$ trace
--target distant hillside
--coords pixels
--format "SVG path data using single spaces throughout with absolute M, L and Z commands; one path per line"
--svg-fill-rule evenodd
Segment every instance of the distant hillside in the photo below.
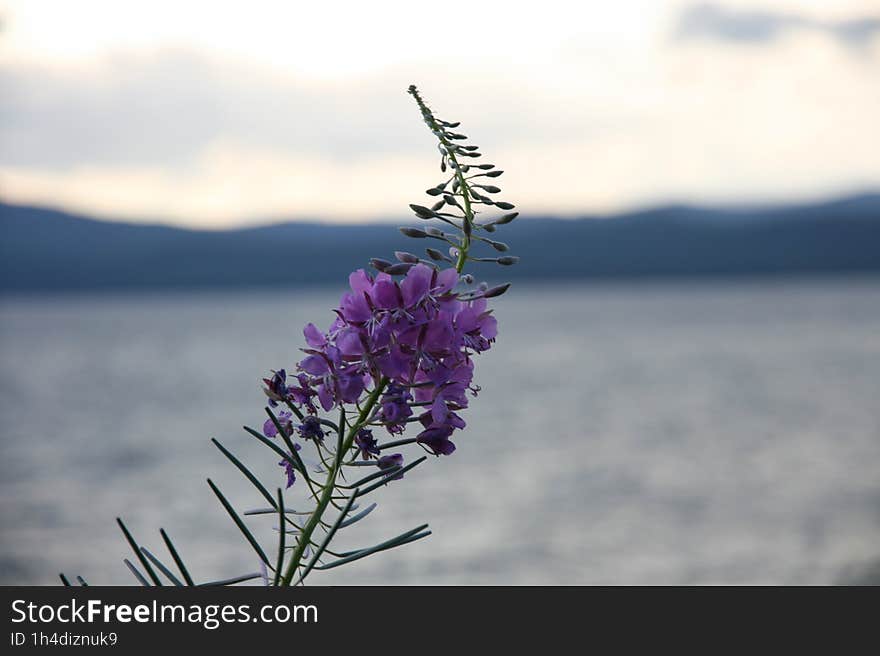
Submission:
M 718 209 L 683 206 L 670 206 L 606 217 L 565 220 L 548 217 L 522 217 L 496 234 L 522 258 L 521 265 L 503 269 L 486 265 L 485 272 L 491 280 L 522 278 L 541 279 L 658 276 L 755 275 L 880 271 L 880 194 L 849 197 L 825 203 L 757 209 Z M 370 256 L 390 256 L 394 250 L 422 250 L 428 242 L 406 239 L 390 225 L 339 226 L 289 223 L 259 228 L 214 232 L 98 221 L 48 209 L 0 204 L 0 292 L 51 290 L 110 289 L 314 284 L 340 281 L 351 269 L 366 265 Z

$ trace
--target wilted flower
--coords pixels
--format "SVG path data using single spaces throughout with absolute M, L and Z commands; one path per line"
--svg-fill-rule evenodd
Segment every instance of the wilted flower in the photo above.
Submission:
M 262 389 L 269 399 L 269 405 L 275 407 L 278 403 L 286 400 L 288 396 L 288 390 L 286 384 L 286 372 L 284 368 L 277 371 L 272 371 L 273 375 L 271 379 L 262 379 L 266 386 Z
M 277 416 L 278 423 L 289 437 L 293 430 L 292 420 L 291 422 L 292 413 L 285 411 L 280 411 Z M 277 427 L 270 417 L 264 422 L 263 429 L 264 436 L 273 437 L 277 436 L 278 432 Z
M 297 427 L 297 431 L 302 439 L 312 439 L 318 441 L 323 441 L 325 434 L 321 426 L 320 420 L 316 416 L 308 415 L 303 418 L 303 423 Z
M 417 438 L 417 442 L 425 446 L 435 455 L 449 455 L 456 450 L 455 444 L 449 440 L 453 430 L 451 426 L 447 425 L 437 425 L 428 428 L 420 433 Z
M 403 455 L 398 453 L 380 457 L 377 464 L 381 470 L 391 470 L 398 467 L 402 467 L 404 460 Z M 388 480 L 398 480 L 403 478 L 403 473 L 399 473 L 389 477 Z
M 296 471 L 292 463 L 289 459 L 285 458 L 277 464 L 284 467 L 287 478 L 286 488 L 290 488 L 296 480 Z M 294 444 L 295 451 L 299 451 L 302 447 L 298 444 Z
M 407 389 L 402 386 L 392 383 L 388 387 L 380 403 L 379 418 L 385 425 L 387 430 L 393 434 L 399 434 L 404 432 L 406 421 L 413 413 L 412 409 L 409 404 L 412 400 L 412 396 Z
M 370 429 L 360 429 L 355 437 L 355 443 L 360 451 L 362 458 L 367 459 L 377 456 L 380 452 L 378 448 L 378 444 Z

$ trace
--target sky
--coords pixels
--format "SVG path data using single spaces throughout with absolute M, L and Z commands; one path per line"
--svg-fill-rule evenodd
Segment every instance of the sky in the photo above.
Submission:
M 292 219 L 349 222 L 401 218 L 440 178 L 436 147 L 405 89 L 414 82 L 441 118 L 458 120 L 489 160 L 503 168 L 505 196 L 527 214 L 575 215 L 613 212 L 665 202 L 756 203 L 809 200 L 880 187 L 880 5 L 874 0 L 749 0 L 712 3 L 653 0 L 507 2 L 446 0 L 442 3 L 396 2 L 202 2 L 178 0 L 0 0 L 0 200 L 56 207 L 106 218 L 212 228 Z

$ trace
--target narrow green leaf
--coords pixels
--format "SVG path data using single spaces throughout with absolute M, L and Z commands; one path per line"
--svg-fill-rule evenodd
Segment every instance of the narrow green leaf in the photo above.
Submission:
M 295 452 L 296 450 L 290 438 L 290 436 L 281 424 L 275 415 L 267 405 L 264 410 L 269 417 L 290 452 Z
M 129 544 L 135 554 L 149 576 L 156 586 L 162 586 L 161 581 L 151 566 L 149 562 L 140 551 L 140 546 L 136 541 L 121 519 L 117 516 L 116 520 Z
M 339 514 L 336 520 L 325 536 L 321 544 L 316 550 L 313 556 L 300 576 L 296 585 L 301 584 L 318 562 L 319 559 L 335 535 L 345 517 L 349 512 L 359 490 L 355 489 L 343 509 Z
M 363 496 L 386 484 L 391 480 L 397 476 L 399 476 L 412 469 L 427 459 L 427 456 L 423 456 L 412 463 L 396 471 L 392 470 L 388 470 L 389 476 L 386 477 L 360 491 L 358 496 Z
M 242 514 L 246 516 L 268 514 L 276 514 L 279 510 L 274 507 L 270 508 L 261 508 L 246 510 Z M 296 511 L 292 509 L 285 509 L 285 514 L 290 515 L 308 516 L 313 513 L 310 511 Z
M 264 444 L 274 451 L 285 461 L 289 462 L 294 468 L 294 469 L 302 474 L 310 490 L 313 497 L 317 499 L 318 496 L 315 490 L 312 482 L 304 463 L 295 449 L 289 454 L 286 453 L 267 438 L 251 428 L 244 426 L 245 430 Z
M 345 558 L 353 556 L 366 551 L 372 551 L 376 549 L 381 550 L 395 545 L 409 539 L 416 534 L 426 529 L 429 524 L 424 524 L 417 527 L 388 540 L 382 542 L 372 547 L 358 549 L 341 553 L 340 556 Z
M 380 544 L 354 552 L 349 552 L 345 557 L 327 564 L 316 566 L 315 569 L 322 570 L 331 569 L 347 563 L 355 561 L 373 554 L 405 544 L 430 535 L 430 531 L 421 532 L 429 525 L 425 524 Z
M 304 463 L 294 447 L 288 455 L 267 438 L 251 428 L 244 426 L 245 430 L 277 453 L 285 460 L 291 463 L 297 471 L 302 474 L 314 498 L 318 496 L 315 490 L 311 479 Z
M 172 583 L 174 586 L 183 587 L 183 585 L 180 580 L 176 578 L 165 565 L 147 549 L 141 546 L 141 550 Z
M 245 430 L 279 455 L 283 459 L 289 461 L 298 471 L 302 471 L 299 464 L 289 455 L 267 438 L 249 427 L 243 426 L 244 430 Z
M 381 451 L 387 449 L 414 443 L 417 441 L 417 438 L 405 438 L 403 439 L 395 440 L 380 444 L 376 447 Z
M 188 586 L 193 586 L 194 582 L 172 542 L 170 538 L 162 527 L 160 529 L 160 533 L 171 555 L 182 575 Z
M 206 479 L 209 485 L 239 529 L 254 549 L 257 554 L 264 563 L 268 566 L 269 562 L 263 550 L 252 534 L 247 528 L 232 506 L 225 497 L 210 479 Z
M 359 521 L 365 517 L 373 511 L 378 505 L 374 502 L 369 506 L 362 511 L 355 515 L 345 520 L 340 524 L 340 528 L 344 528 L 353 524 Z
M 274 506 L 275 501 L 268 491 L 250 470 L 230 452 L 215 438 L 211 438 L 212 443 L 234 464 L 267 500 L 270 505 Z
M 229 585 L 259 578 L 262 578 L 262 573 L 257 572 L 255 573 L 247 574 L 222 580 L 203 583 L 198 586 L 203 587 L 222 586 Z
M 126 558 L 124 562 L 136 579 L 140 582 L 142 586 L 146 587 L 150 587 L 149 583 L 134 565 Z
M 349 485 L 341 486 L 340 487 L 352 488 L 359 487 L 365 483 L 386 476 L 399 473 L 403 467 L 400 466 L 396 466 L 386 469 L 379 469 L 368 475 Z
M 346 412 L 343 404 L 340 404 L 340 414 L 339 423 L 337 431 L 337 457 L 341 459 L 341 453 L 343 445 L 346 422 Z
M 285 400 L 285 403 L 288 407 L 297 417 L 301 422 L 304 418 L 303 413 L 292 403 L 288 400 Z
M 273 586 L 278 586 L 282 570 L 283 570 L 286 533 L 285 527 L 286 525 L 286 520 L 282 492 L 281 488 L 277 488 L 277 504 L 279 519 L 279 541 L 277 561 L 274 575 Z

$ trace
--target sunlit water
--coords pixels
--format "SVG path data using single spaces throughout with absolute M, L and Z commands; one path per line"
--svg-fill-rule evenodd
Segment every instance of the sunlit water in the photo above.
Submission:
M 465 415 L 469 425 L 452 457 L 428 461 L 374 497 L 380 505 L 370 518 L 342 533 L 340 548 L 366 546 L 428 521 L 435 533 L 426 540 L 315 577 L 315 583 L 549 584 L 602 583 L 826 583 L 867 577 L 880 558 L 880 279 L 789 282 L 521 285 L 496 303 L 501 332 L 495 348 L 478 359 L 477 378 L 484 390 Z M 295 361 L 305 321 L 328 323 L 335 290 L 9 299 L 0 302 L 0 583 L 56 584 L 58 571 L 84 575 L 92 583 L 131 583 L 121 559 L 129 554 L 113 520 L 121 514 L 141 541 L 162 553 L 158 527 L 167 528 L 199 580 L 255 571 L 256 559 L 204 482 L 210 476 L 241 509 L 263 505 L 258 494 L 208 441 L 214 435 L 275 486 L 283 481 L 276 457 L 239 428 L 264 421 L 259 375 Z M 257 535 L 272 544 L 272 518 L 250 520 Z M 305 497 L 298 493 L 287 504 L 303 506 Z

